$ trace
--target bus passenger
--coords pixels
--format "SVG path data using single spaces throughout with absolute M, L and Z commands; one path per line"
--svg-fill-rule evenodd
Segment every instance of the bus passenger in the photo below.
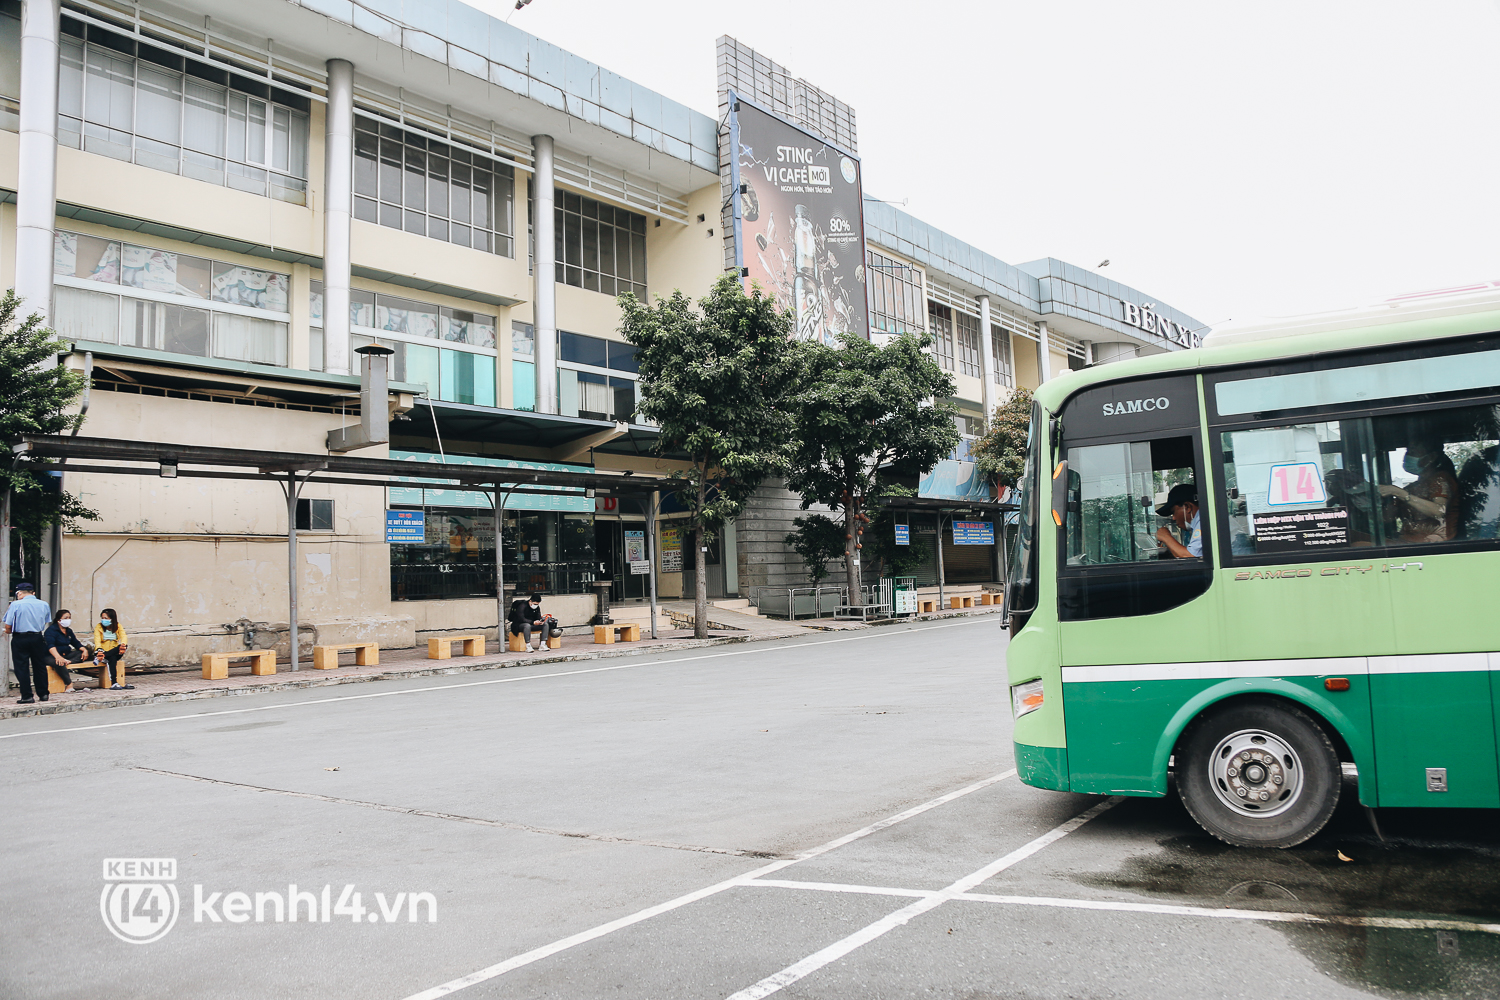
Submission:
M 1460 511 L 1455 501 L 1458 485 L 1455 467 L 1440 445 L 1431 441 L 1415 441 L 1407 446 L 1402 468 L 1419 478 L 1404 488 L 1393 485 L 1381 485 L 1378 490 L 1382 496 L 1394 498 L 1400 525 L 1399 536 L 1402 541 L 1412 543 L 1442 542 L 1456 538 Z
M 1158 530 L 1155 537 L 1176 558 L 1202 558 L 1202 536 L 1196 486 L 1190 483 L 1181 483 L 1171 489 L 1165 502 L 1155 510 L 1158 515 L 1172 520 L 1187 536 L 1186 545 L 1179 541 L 1168 526 L 1164 525 Z

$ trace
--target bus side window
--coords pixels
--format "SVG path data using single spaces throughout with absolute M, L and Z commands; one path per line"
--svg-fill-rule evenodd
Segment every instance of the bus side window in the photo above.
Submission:
M 1192 439 L 1186 436 L 1153 440 L 1072 447 L 1068 451 L 1070 486 L 1066 560 L 1068 567 L 1128 563 L 1171 558 L 1171 553 L 1156 536 L 1162 527 L 1167 525 L 1182 546 L 1190 544 L 1193 527 L 1186 517 L 1182 526 L 1158 514 L 1176 485 L 1194 483 Z

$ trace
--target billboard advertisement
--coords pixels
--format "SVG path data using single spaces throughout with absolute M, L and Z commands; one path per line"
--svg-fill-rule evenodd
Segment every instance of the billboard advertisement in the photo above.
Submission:
M 730 134 L 736 257 L 748 290 L 756 284 L 784 310 L 794 315 L 797 338 L 833 344 L 841 333 L 852 332 L 868 339 L 861 176 L 858 158 L 730 92 Z

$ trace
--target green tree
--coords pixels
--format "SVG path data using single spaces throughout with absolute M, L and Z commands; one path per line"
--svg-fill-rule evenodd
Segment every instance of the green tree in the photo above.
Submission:
M 845 549 L 844 528 L 824 514 L 815 513 L 793 520 L 797 530 L 785 536 L 785 543 L 800 555 L 803 561 L 811 583 L 817 585 L 829 575 L 828 562 L 842 555 Z
M 988 432 L 975 443 L 972 452 L 978 471 L 1000 487 L 1015 487 L 1023 474 L 1032 408 L 1032 391 L 1017 387 L 1008 398 L 994 409 Z
M 884 494 L 895 479 L 923 475 L 957 446 L 960 437 L 953 420 L 956 409 L 947 399 L 955 393 L 955 381 L 923 348 L 932 342 L 926 336 L 902 335 L 881 346 L 847 333 L 837 347 L 813 343 L 802 344 L 798 394 L 795 398 L 796 442 L 786 486 L 801 495 L 803 510 L 820 503 L 843 515 L 842 548 L 851 600 L 858 598 L 860 583 L 859 555 L 871 501 Z
M 82 418 L 62 411 L 78 399 L 84 387 L 83 376 L 60 365 L 43 366 L 68 348 L 42 322 L 38 313 L 18 321 L 21 301 L 12 288 L 0 300 L 0 441 L 9 449 L 20 441 L 22 434 L 58 434 L 73 430 Z M 30 574 L 39 562 L 42 536 L 51 526 L 76 531 L 80 520 L 98 519 L 98 514 L 84 505 L 77 497 L 58 488 L 56 479 L 32 464 L 19 467 L 0 462 L 0 488 L 7 491 L 10 507 L 1 516 L 8 516 L 19 555 L 33 554 L 30 563 L 23 558 L 19 564 Z
M 725 274 L 696 308 L 680 291 L 650 307 L 628 293 L 618 298 L 623 314 L 621 333 L 637 350 L 641 395 L 640 414 L 660 426 L 659 451 L 687 454 L 691 470 L 672 474 L 684 482 L 676 497 L 690 515 L 690 526 L 695 532 L 695 635 L 707 636 L 707 605 L 704 548 L 720 526 L 742 513 L 744 502 L 767 476 L 784 471 L 794 423 L 786 403 L 795 371 L 790 319 L 758 291 L 748 296 L 737 278 Z

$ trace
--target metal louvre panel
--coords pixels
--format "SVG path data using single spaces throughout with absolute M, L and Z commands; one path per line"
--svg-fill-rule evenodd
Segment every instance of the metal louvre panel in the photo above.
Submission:
M 447 106 L 437 107 L 400 89 L 394 94 L 383 94 L 372 87 L 371 82 L 356 76 L 354 99 L 356 112 L 389 124 L 430 137 L 440 138 L 489 153 L 496 158 L 530 170 L 533 160 L 532 147 L 528 140 L 509 132 L 492 122 L 480 122 Z
M 973 318 L 979 318 L 979 307 L 975 296 L 946 283 L 929 270 L 926 279 L 928 298 Z M 1038 324 L 993 305 L 992 295 L 991 323 L 1023 338 L 1036 342 L 1040 337 Z M 1048 338 L 1050 347 L 1062 353 L 1081 358 L 1086 357 L 1082 343 L 1072 338 L 1049 329 Z
M 326 74 L 324 68 L 277 49 L 273 40 L 254 38 L 225 26 L 216 26 L 210 18 L 204 18 L 207 28 L 154 9 L 144 9 L 137 5 L 99 0 L 65 0 L 61 8 L 70 16 L 87 23 L 167 49 L 179 49 L 220 69 L 264 80 L 268 83 L 288 89 L 300 90 L 310 99 L 326 101 Z
M 571 186 L 633 209 L 661 216 L 683 224 L 688 224 L 687 195 L 661 188 L 658 184 L 634 177 L 626 170 L 559 148 L 554 151 L 554 168 L 557 179 Z

